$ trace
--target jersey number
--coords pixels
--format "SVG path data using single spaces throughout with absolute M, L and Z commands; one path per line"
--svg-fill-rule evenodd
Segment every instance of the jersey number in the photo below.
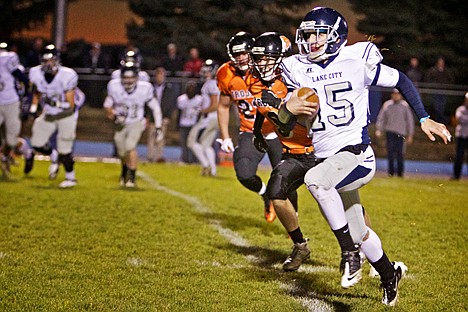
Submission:
M 238 103 L 238 108 L 240 113 L 244 115 L 246 119 L 255 119 L 255 115 L 253 113 L 252 115 L 253 108 L 251 105 L 251 104 L 244 100 L 239 100 Z
M 334 113 L 326 116 L 321 115 L 322 110 L 320 110 L 316 120 L 312 127 L 312 131 L 316 132 L 325 130 L 325 124 L 322 120 L 327 117 L 328 122 L 333 125 L 337 127 L 346 126 L 350 124 L 355 118 L 354 109 L 353 103 L 345 99 L 337 99 L 336 95 L 341 92 L 346 92 L 352 90 L 352 87 L 350 82 L 335 83 L 337 84 L 325 85 L 324 87 L 326 95 L 326 104 L 334 109 Z

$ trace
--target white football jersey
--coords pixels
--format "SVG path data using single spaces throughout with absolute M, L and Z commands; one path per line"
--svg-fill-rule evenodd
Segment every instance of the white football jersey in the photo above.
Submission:
M 14 52 L 0 51 L 0 105 L 5 105 L 17 103 L 20 100 L 15 87 L 15 77 L 11 74 L 20 66 L 18 55 Z
M 204 101 L 202 96 L 198 94 L 192 98 L 188 98 L 187 94 L 181 94 L 177 99 L 177 108 L 181 110 L 180 114 L 179 125 L 183 127 L 190 127 L 194 125 L 197 121 L 203 106 Z
M 217 81 L 214 79 L 208 79 L 203 85 L 201 89 L 200 94 L 202 95 L 204 103 L 203 105 L 203 109 L 209 108 L 211 99 L 211 95 L 215 95 L 219 97 L 220 91 L 217 85 Z M 210 119 L 215 118 L 217 118 L 217 110 L 214 111 L 209 113 L 208 113 L 206 117 Z
M 138 78 L 141 82 L 142 81 L 150 82 L 150 77 L 148 73 L 144 71 L 139 71 L 138 74 Z M 111 80 L 116 79 L 120 79 L 121 77 L 121 70 L 119 69 L 115 70 L 111 73 Z
M 154 98 L 154 90 L 151 83 L 143 81 L 138 81 L 133 92 L 129 93 L 124 89 L 120 79 L 110 80 L 107 86 L 107 95 L 113 100 L 109 101 L 107 99 L 104 103 L 104 107 L 108 108 L 112 108 L 117 116 L 125 116 L 125 124 L 130 124 L 145 119 L 145 105 L 150 103 Z
M 317 92 L 320 102 L 320 108 L 319 113 L 312 127 L 315 153 L 318 158 L 325 158 L 334 154 L 347 145 L 370 144 L 370 138 L 368 133 L 369 115 L 369 93 L 368 86 L 377 85 L 389 87 L 398 84 L 398 71 L 389 67 L 379 65 L 383 58 L 377 47 L 371 42 L 361 42 L 353 45 L 344 47 L 336 57 L 325 64 L 311 63 L 304 55 L 293 55 L 282 62 L 283 76 L 290 91 L 300 87 L 311 87 Z M 380 75 L 381 70 L 385 71 L 385 75 Z
M 38 92 L 42 93 L 42 97 L 40 103 L 43 108 L 43 112 L 47 115 L 55 115 L 64 111 L 64 109 L 54 106 L 49 105 L 48 103 L 60 101 L 65 103 L 65 93 L 77 87 L 78 81 L 78 75 L 73 69 L 62 66 L 58 66 L 58 70 L 51 82 L 46 81 L 45 74 L 42 70 L 40 65 L 30 68 L 29 75 L 29 79 L 36 87 Z

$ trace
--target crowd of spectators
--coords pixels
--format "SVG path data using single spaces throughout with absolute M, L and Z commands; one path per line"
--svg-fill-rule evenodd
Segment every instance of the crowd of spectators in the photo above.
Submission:
M 65 45 L 61 49 L 61 62 L 67 66 L 80 69 L 89 73 L 110 74 L 120 66 L 119 62 L 128 50 L 136 51 L 143 70 L 155 74 L 151 79 L 157 93 L 157 98 L 162 102 L 164 118 L 164 133 L 169 129 L 178 129 L 180 144 L 183 146 L 190 127 L 188 119 L 179 117 L 187 115 L 182 106 L 184 101 L 176 101 L 178 96 L 186 97 L 186 103 L 196 100 L 200 84 L 200 70 L 204 62 L 198 48 L 193 46 L 185 51 L 180 51 L 176 43 L 169 43 L 164 54 L 157 57 L 148 57 L 152 63 L 144 62 L 144 57 L 137 47 L 130 43 L 125 47 L 120 48 L 105 46 L 98 42 L 87 43 L 83 42 L 79 47 L 79 52 Z M 424 84 L 431 85 L 435 88 L 455 83 L 454 73 L 446 65 L 444 57 L 438 57 L 432 67 L 425 69 L 420 66 L 420 58 L 413 56 L 409 60 L 405 73 L 418 86 Z M 449 123 L 449 116 L 446 108 L 447 102 L 447 96 L 444 92 L 427 94 L 426 102 L 435 120 L 444 123 Z M 35 38 L 30 44 L 29 48 L 19 52 L 15 45 L 11 45 L 10 48 L 17 51 L 25 68 L 30 68 L 40 64 L 40 54 L 46 43 L 42 38 Z M 152 144 L 151 135 L 149 135 L 147 160 L 160 162 L 165 160 L 162 153 L 165 142 L 160 142 L 157 147 Z M 184 148 L 183 162 L 193 162 L 194 158 L 189 149 Z M 172 77 L 181 77 L 185 79 L 183 84 L 170 82 Z M 89 91 L 98 93 L 95 87 L 91 87 Z M 82 81 L 83 86 L 86 90 L 87 81 Z M 87 99 L 93 99 L 92 93 Z M 98 98 L 95 104 L 100 105 Z M 169 84 L 165 78 L 169 76 Z M 169 99 L 161 100 L 161 96 Z M 178 113 L 174 119 L 174 112 Z M 164 89 L 164 95 L 160 92 Z M 169 92 L 170 96 L 165 95 Z

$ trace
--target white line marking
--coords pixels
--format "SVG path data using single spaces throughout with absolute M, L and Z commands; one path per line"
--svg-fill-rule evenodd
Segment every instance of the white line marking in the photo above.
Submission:
M 315 298 L 316 294 L 310 292 L 306 294 L 312 297 L 298 296 L 289 290 L 295 289 L 297 293 L 305 293 L 302 289 L 293 284 L 280 283 L 280 287 L 287 289 L 289 294 L 304 307 L 311 312 L 334 311 L 334 307 L 325 302 Z M 192 205 L 195 210 L 200 213 L 209 213 L 212 211 L 202 204 L 197 198 L 168 188 L 161 185 L 149 175 L 141 171 L 136 174 L 145 181 L 152 187 L 157 190 L 162 191 L 179 198 L 183 199 Z M 210 225 L 217 230 L 220 235 L 228 240 L 232 244 L 239 247 L 251 247 L 252 245 L 238 233 L 222 226 L 220 221 L 215 219 L 210 219 Z M 245 257 L 248 262 L 254 264 L 262 262 L 261 258 L 253 255 L 249 255 Z M 319 271 L 326 270 L 326 267 L 320 267 L 315 271 L 309 266 L 304 267 L 306 268 L 300 268 L 299 272 L 315 272 Z M 202 264 L 208 264 L 216 267 L 220 267 L 221 263 L 215 262 L 209 263 L 203 262 Z

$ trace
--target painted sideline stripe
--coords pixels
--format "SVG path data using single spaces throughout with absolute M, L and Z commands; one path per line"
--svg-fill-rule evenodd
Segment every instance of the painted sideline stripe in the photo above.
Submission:
M 298 302 L 310 312 L 323 312 L 334 311 L 333 306 L 316 298 L 316 294 L 310 292 L 306 295 L 311 295 L 312 298 L 294 295 L 297 293 L 305 293 L 298 286 L 293 284 L 279 283 L 279 287 L 287 291 L 285 292 L 290 295 Z M 210 209 L 203 205 L 197 198 L 171 189 L 161 185 L 149 175 L 141 171 L 137 171 L 137 175 L 150 185 L 154 189 L 165 192 L 176 197 L 183 199 L 187 202 L 192 205 L 195 210 L 200 213 L 211 213 Z M 238 233 L 222 226 L 220 221 L 215 219 L 210 219 L 210 225 L 217 230 L 219 234 L 228 240 L 232 244 L 239 247 L 251 247 L 252 245 Z M 247 261 L 254 264 L 262 260 L 258 257 L 250 255 L 251 256 L 246 256 Z M 213 263 L 214 266 L 219 266 L 219 264 Z

